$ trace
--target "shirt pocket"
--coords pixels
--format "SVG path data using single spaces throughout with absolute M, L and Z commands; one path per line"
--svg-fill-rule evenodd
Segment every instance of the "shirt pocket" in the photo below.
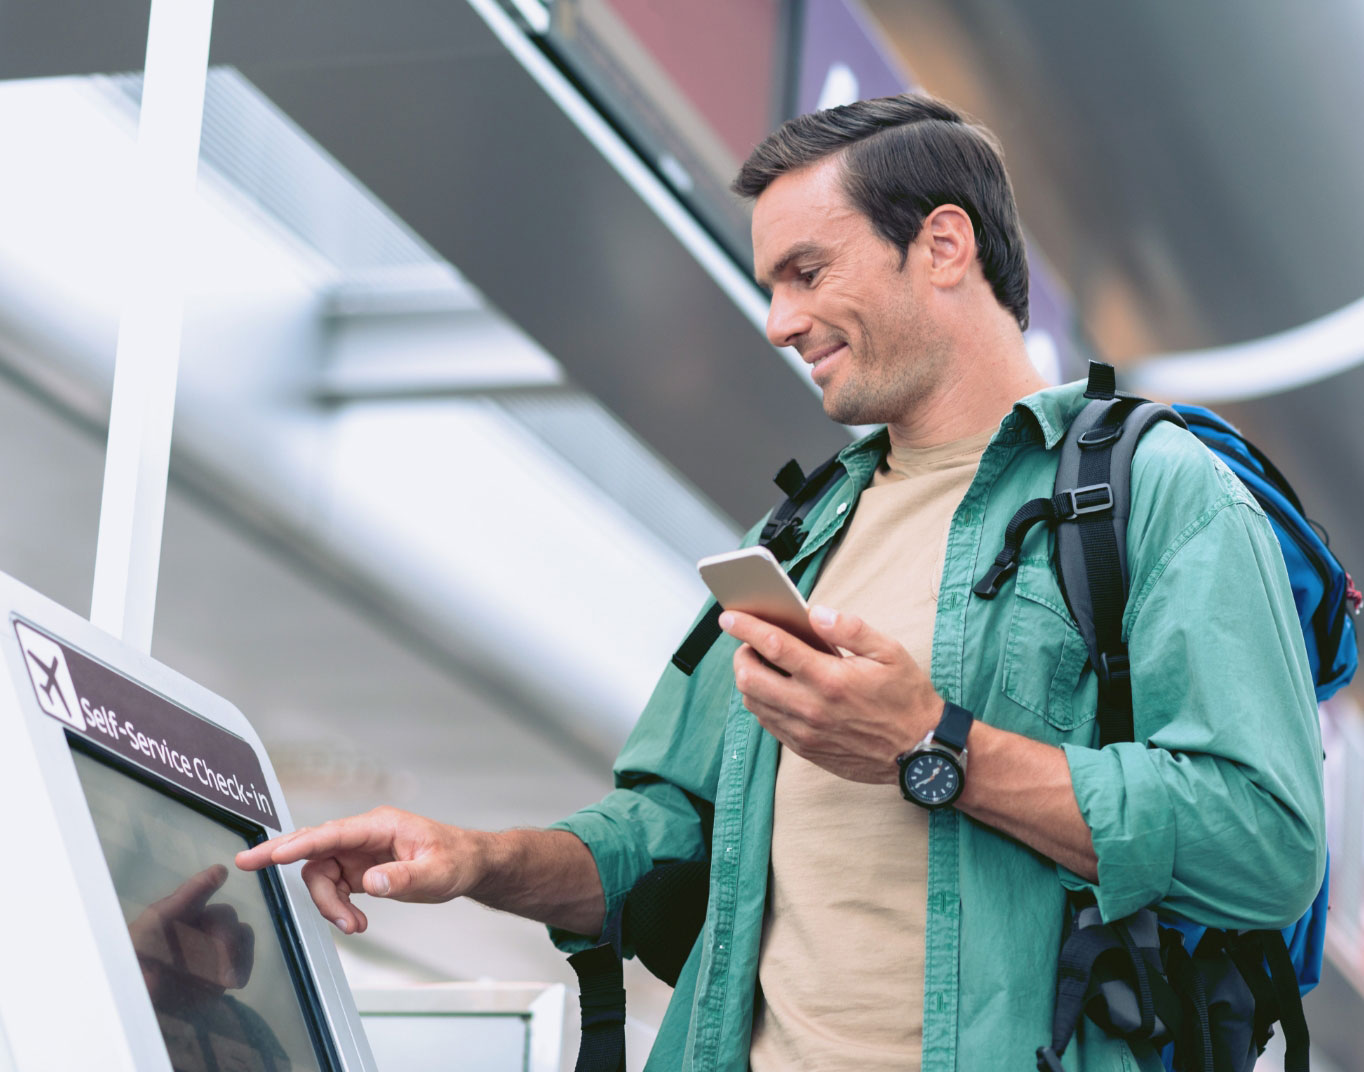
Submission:
M 1085 699 L 1091 690 L 1079 690 L 1080 680 L 1088 659 L 1087 648 L 1066 607 L 1051 562 L 1044 559 L 1023 560 L 1015 580 L 1015 596 L 1009 624 L 1003 675 L 1003 691 L 1010 700 L 1036 715 L 1058 730 L 1069 731 L 1095 718 L 1094 704 Z

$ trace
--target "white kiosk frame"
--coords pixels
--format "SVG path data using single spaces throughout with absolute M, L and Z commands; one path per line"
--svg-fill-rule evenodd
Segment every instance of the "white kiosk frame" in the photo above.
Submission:
M 273 835 L 293 827 L 281 790 L 262 743 L 243 715 L 230 703 L 150 658 L 133 651 L 86 620 L 0 573 L 0 812 L 9 819 L 7 872 L 0 891 L 0 1070 L 8 1059 L 23 1072 L 59 1072 L 97 1068 L 117 1072 L 172 1072 L 172 1067 L 76 766 L 70 736 L 141 769 L 147 779 L 236 812 Z M 248 793 L 228 780 L 200 789 L 174 782 L 152 745 L 113 748 L 80 712 L 109 704 L 97 696 L 76 696 L 68 666 L 49 660 L 62 647 L 66 661 L 82 666 L 86 680 L 121 681 L 119 695 L 180 720 L 190 737 L 199 729 L 257 761 L 261 783 Z M 312 975 L 322 1032 L 329 1032 L 337 1066 L 345 1072 L 374 1072 L 373 1059 L 325 922 L 314 909 L 296 866 L 279 869 L 286 926 L 296 935 L 303 973 Z M 41 673 L 25 648 L 45 647 L 43 639 L 21 642 L 20 636 L 47 638 Z M 57 706 L 56 692 L 73 693 L 69 704 Z

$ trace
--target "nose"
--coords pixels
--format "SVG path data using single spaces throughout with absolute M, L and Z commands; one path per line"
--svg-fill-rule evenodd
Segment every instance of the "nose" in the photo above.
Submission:
M 794 345 L 797 339 L 810 332 L 812 325 L 811 317 L 800 302 L 783 287 L 779 286 L 773 289 L 766 325 L 766 336 L 773 345 L 779 347 Z

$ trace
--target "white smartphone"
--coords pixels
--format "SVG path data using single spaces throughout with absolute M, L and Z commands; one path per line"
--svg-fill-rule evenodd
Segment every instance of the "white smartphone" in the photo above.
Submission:
M 780 627 L 820 651 L 836 655 L 841 654 L 814 633 L 808 621 L 808 605 L 773 555 L 765 548 L 756 546 L 703 558 L 697 565 L 702 578 L 723 608 L 751 614 Z

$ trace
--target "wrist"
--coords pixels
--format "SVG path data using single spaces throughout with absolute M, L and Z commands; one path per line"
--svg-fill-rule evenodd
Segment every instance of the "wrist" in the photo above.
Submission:
M 908 732 L 895 759 L 892 760 L 892 767 L 895 771 L 894 780 L 898 780 L 898 757 L 922 744 L 938 726 L 945 711 L 946 701 L 934 691 L 930 690 L 928 698 L 921 702 L 915 704 L 907 725 Z
M 496 877 L 505 869 L 509 854 L 506 835 L 494 832 L 459 829 L 454 853 L 457 867 L 462 859 L 465 872 L 464 894 L 481 901 L 492 893 Z

